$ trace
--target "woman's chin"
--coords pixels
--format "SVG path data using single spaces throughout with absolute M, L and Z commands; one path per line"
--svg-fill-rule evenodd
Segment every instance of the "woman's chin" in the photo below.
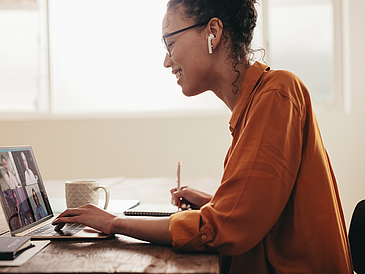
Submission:
M 186 91 L 185 93 L 183 89 L 182 92 L 186 97 L 193 97 L 201 94 L 205 92 L 203 91 L 196 92 L 192 92 Z
M 205 91 L 199 90 L 195 89 L 197 88 L 192 89 L 187 86 L 181 86 L 182 88 L 182 93 L 187 97 L 192 97 L 203 93 Z

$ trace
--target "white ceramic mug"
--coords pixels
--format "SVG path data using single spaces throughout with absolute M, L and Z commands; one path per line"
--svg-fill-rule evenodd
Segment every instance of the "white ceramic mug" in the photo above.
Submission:
M 105 192 L 105 202 L 104 209 L 107 209 L 109 201 L 109 192 L 108 188 L 104 185 L 99 185 L 99 181 L 83 181 L 65 181 L 65 192 L 67 208 L 74 208 L 82 206 L 90 203 L 98 206 L 99 198 L 99 188 L 103 189 Z

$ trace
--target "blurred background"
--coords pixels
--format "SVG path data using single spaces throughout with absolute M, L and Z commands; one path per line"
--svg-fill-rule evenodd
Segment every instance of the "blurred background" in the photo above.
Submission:
M 183 161 L 183 178 L 216 178 L 218 185 L 223 169 L 223 162 L 231 140 L 228 124 L 231 112 L 210 92 L 191 98 L 184 97 L 171 71 L 162 66 L 165 55 L 161 41 L 161 22 L 166 9 L 167 0 L 150 1 L 104 0 L 0 0 L 0 146 L 31 144 L 44 180 L 59 180 L 107 177 L 175 177 L 177 161 Z M 330 156 L 337 179 L 348 225 L 354 207 L 365 195 L 365 185 L 362 172 L 365 168 L 365 95 L 361 69 L 365 59 L 363 47 L 365 37 L 363 33 L 365 5 L 364 0 L 262 0 L 258 6 L 259 19 L 253 43 L 253 49 L 265 48 L 265 56 L 258 50 L 253 59 L 268 63 L 272 69 L 287 69 L 298 75 L 309 88 L 324 142 Z

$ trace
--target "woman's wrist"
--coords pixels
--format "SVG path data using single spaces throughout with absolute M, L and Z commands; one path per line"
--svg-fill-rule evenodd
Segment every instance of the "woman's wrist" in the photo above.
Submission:
M 111 232 L 108 234 L 123 234 L 122 223 L 123 225 L 123 223 L 120 217 L 115 217 L 114 219 L 110 220 L 108 227 L 108 230 Z

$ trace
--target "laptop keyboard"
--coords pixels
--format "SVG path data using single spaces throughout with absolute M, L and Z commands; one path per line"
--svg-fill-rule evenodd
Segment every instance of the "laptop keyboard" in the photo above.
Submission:
M 55 231 L 54 228 L 55 226 L 50 223 L 49 223 L 34 230 L 24 235 L 27 236 L 71 236 L 82 230 L 82 229 L 86 226 L 75 223 L 68 223 L 59 231 Z

